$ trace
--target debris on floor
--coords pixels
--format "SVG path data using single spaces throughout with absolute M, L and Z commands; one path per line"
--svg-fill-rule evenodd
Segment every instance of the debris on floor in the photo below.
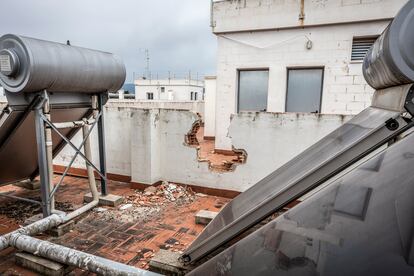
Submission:
M 41 212 L 41 206 L 37 204 L 24 201 L 10 200 L 0 203 L 0 215 L 4 215 L 9 218 L 15 220 L 19 222 L 23 222 L 27 219 Z M 74 206 L 69 202 L 55 201 L 55 205 L 57 209 L 65 212 L 69 212 L 74 210 Z M 32 200 L 41 201 L 40 197 L 26 197 Z
M 164 181 L 160 186 L 150 186 L 143 191 L 139 190 L 135 190 L 131 194 L 126 196 L 126 202 L 118 208 L 114 208 L 102 210 L 100 207 L 94 209 L 96 219 L 109 221 L 113 221 L 115 220 L 125 222 L 145 222 L 156 217 L 165 205 L 173 202 L 178 206 L 193 202 L 195 198 L 195 194 L 191 190 L 191 189 Z
M 202 225 L 195 224 L 194 217 L 199 210 L 219 211 L 221 207 L 228 203 L 229 199 L 194 192 L 188 187 L 173 183 L 165 182 L 157 186 L 148 186 L 144 191 L 131 189 L 128 183 L 110 181 L 108 186 L 111 193 L 122 196 L 125 200 L 119 207 L 97 207 L 76 220 L 75 224 L 72 230 L 62 236 L 56 237 L 52 236 L 48 233 L 43 234 L 39 238 L 68 247 L 130 265 L 144 269 L 148 269 L 150 260 L 162 249 L 181 255 L 203 229 Z M 72 202 L 75 209 L 84 204 L 83 195 L 88 192 L 87 179 L 72 177 L 68 177 L 57 192 L 55 201 L 62 202 Z M 0 253 L 0 275 L 34 275 L 14 263 L 14 249 L 10 248 Z M 0 214 L 0 233 L 8 233 L 18 228 L 20 223 L 16 223 L 16 219 Z M 12 186 L 0 187 L 1 192 L 7 192 L 11 190 L 18 196 L 35 199 L 39 192 Z M 32 204 L 8 199 L 0 198 L 0 208 L 11 202 L 24 206 Z M 76 269 L 69 275 L 73 276 L 88 275 L 84 270 Z M 55 181 L 60 180 L 56 176 Z
M 190 188 L 185 187 L 163 181 L 161 185 L 157 186 L 150 186 L 143 191 L 136 190 L 134 194 L 127 197 L 127 203 L 134 203 L 140 206 L 161 206 L 166 204 L 170 202 L 174 202 L 178 205 L 189 203 L 195 200 L 195 195 Z

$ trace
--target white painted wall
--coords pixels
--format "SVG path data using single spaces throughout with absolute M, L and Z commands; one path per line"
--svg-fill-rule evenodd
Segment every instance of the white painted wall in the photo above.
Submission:
M 138 100 L 147 100 L 147 93 L 153 93 L 154 99 L 155 100 L 186 101 L 191 101 L 191 92 L 197 93 L 197 100 L 203 100 L 204 85 L 203 81 L 183 79 L 169 79 L 161 80 L 139 79 L 135 81 L 135 98 Z M 164 88 L 164 92 L 162 92 L 162 88 Z
M 210 77 L 205 77 L 205 103 L 204 136 L 209 137 L 214 137 L 215 135 L 215 128 L 216 120 L 215 122 L 216 106 L 216 77 L 214 76 L 208 76 Z
M 218 36 L 218 51 L 216 109 L 216 149 L 231 149 L 231 142 L 227 135 L 231 115 L 237 111 L 237 86 L 239 69 L 258 68 L 269 68 L 268 104 L 267 110 L 271 112 L 285 112 L 287 81 L 287 68 L 304 67 L 324 67 L 324 75 L 321 112 L 327 114 L 356 114 L 369 105 L 374 90 L 366 84 L 362 74 L 362 63 L 350 62 L 353 36 L 363 36 L 381 34 L 387 25 L 388 21 L 328 26 L 276 31 L 226 34 Z M 312 50 L 307 50 L 305 46 L 309 38 L 313 43 Z
M 114 99 L 110 99 L 107 104 L 108 107 L 116 107 L 121 106 L 126 107 L 130 107 L 142 109 L 164 109 L 181 110 L 185 110 L 190 111 L 201 116 L 202 120 L 205 121 L 205 101 L 175 101 L 153 100 L 132 100 L 128 99 L 122 100 Z
M 234 0 L 230 1 L 216 1 L 213 6 L 213 15 L 212 22 L 214 27 L 212 32 L 219 33 L 225 33 L 251 30 L 255 31 L 260 30 L 278 29 L 344 23 L 364 21 L 372 21 L 387 18 L 393 18 L 398 11 L 408 0 L 304 0 L 303 15 L 303 20 L 300 20 L 301 8 L 301 0 Z
M 286 100 L 287 69 L 293 67 L 324 67 L 324 78 L 321 111 L 326 114 L 356 114 L 369 105 L 373 91 L 366 83 L 362 75 L 361 63 L 350 62 L 353 37 L 380 35 L 392 19 L 407 0 L 304 0 L 303 20 L 300 20 L 301 9 L 300 0 L 243 0 L 239 1 L 218 1 L 213 3 L 212 15 L 213 31 L 218 37 L 218 50 L 215 136 L 217 149 L 231 150 L 232 144 L 227 134 L 230 123 L 230 116 L 237 111 L 237 94 L 238 70 L 262 68 L 269 69 L 268 112 L 284 112 Z M 305 47 L 309 39 L 314 46 L 309 50 Z
M 247 163 L 238 166 L 234 172 L 220 173 L 210 171 L 206 162 L 198 162 L 196 149 L 184 145 L 184 137 L 190 129 L 197 117 L 193 112 L 162 109 L 142 109 L 113 105 L 105 108 L 106 123 L 107 161 L 109 173 L 131 176 L 134 182 L 149 184 L 162 180 L 195 185 L 206 187 L 241 191 L 245 190 L 318 140 L 352 117 L 351 116 L 335 115 L 264 113 L 242 113 L 234 116 L 229 130 L 229 134 L 235 147 L 244 149 L 248 152 Z M 68 163 L 73 153 L 70 149 L 66 148 L 55 160 L 55 164 L 64 165 Z M 94 161 L 98 164 L 96 140 L 93 140 Z M 83 161 L 74 163 L 74 167 L 83 167 Z M 75 143 L 80 143 L 80 135 L 74 138 Z

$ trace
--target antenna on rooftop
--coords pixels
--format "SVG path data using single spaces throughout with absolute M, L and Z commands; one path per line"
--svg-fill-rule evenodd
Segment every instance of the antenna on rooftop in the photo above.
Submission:
M 146 65 L 145 70 L 145 76 L 146 78 L 150 78 L 150 60 L 149 49 L 147 48 L 144 49 L 142 48 L 139 49 L 140 52 L 144 52 L 145 54 Z

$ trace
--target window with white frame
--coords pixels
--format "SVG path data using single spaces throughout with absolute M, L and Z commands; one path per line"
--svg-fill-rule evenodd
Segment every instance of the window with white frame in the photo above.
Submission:
M 165 91 L 165 87 L 160 87 L 161 94 L 162 93 L 166 92 Z
M 151 92 L 147 92 L 147 100 L 153 100 L 154 98 L 154 94 Z

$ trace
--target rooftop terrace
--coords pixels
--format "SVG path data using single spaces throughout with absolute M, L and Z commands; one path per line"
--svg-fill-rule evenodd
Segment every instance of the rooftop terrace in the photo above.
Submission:
M 219 211 L 230 199 L 196 193 L 183 186 L 165 182 L 156 188 L 153 187 L 144 191 L 131 189 L 128 183 L 110 181 L 109 186 L 113 194 L 121 195 L 125 198 L 125 202 L 116 208 L 106 207 L 98 207 L 77 219 L 73 230 L 63 236 L 57 237 L 47 234 L 42 234 L 40 238 L 58 244 L 137 267 L 147 269 L 149 260 L 161 249 L 177 252 L 183 251 L 196 237 L 203 229 L 202 225 L 195 224 L 195 214 L 200 210 Z M 19 228 L 27 218 L 41 213 L 40 207 L 30 203 L 8 199 L 0 198 L 0 234 L 4 234 Z M 69 211 L 77 208 L 83 204 L 83 196 L 88 190 L 87 178 L 68 177 L 58 192 L 56 198 L 58 208 L 65 211 Z M 16 265 L 14 258 L 16 251 L 13 247 L 0 252 L 0 275 L 37 275 Z M 35 199 L 39 196 L 39 192 L 12 186 L 0 187 L 0 192 L 12 192 L 16 195 Z M 79 269 L 75 269 L 68 275 L 94 275 Z M 56 175 L 54 181 L 59 180 Z

